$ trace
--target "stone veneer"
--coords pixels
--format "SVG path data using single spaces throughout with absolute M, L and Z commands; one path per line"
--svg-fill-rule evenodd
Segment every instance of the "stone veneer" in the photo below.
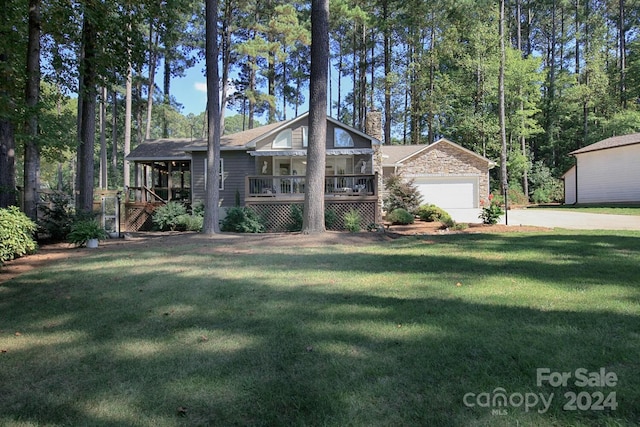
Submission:
M 403 176 L 409 178 L 414 178 L 420 176 L 477 176 L 479 179 L 479 200 L 481 201 L 487 198 L 489 194 L 489 178 L 488 173 L 489 167 L 487 161 L 463 150 L 445 141 L 441 141 L 432 145 L 417 155 L 403 162 L 403 166 L 399 169 L 399 173 Z

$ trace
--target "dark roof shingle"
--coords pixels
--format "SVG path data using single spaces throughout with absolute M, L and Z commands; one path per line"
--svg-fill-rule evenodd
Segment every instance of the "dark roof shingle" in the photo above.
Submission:
M 569 154 L 573 155 L 594 151 L 607 149 L 636 144 L 640 144 L 640 133 L 631 134 L 611 137 L 579 149 L 574 151 Z

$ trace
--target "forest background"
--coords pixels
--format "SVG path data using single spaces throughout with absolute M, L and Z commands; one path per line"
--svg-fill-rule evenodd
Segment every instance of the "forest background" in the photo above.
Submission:
M 202 138 L 206 133 L 205 113 L 184 115 L 171 90 L 172 81 L 203 61 L 205 35 L 204 2 L 188 0 L 28 0 L 4 0 L 0 36 L 0 207 L 17 203 L 21 195 L 14 189 L 21 186 L 25 213 L 34 218 L 38 187 L 57 189 L 70 194 L 85 194 L 84 188 L 120 189 L 131 183 L 125 155 L 144 139 L 166 137 Z M 368 110 L 382 111 L 384 144 L 430 143 L 443 136 L 493 160 L 500 160 L 498 74 L 500 65 L 499 2 L 483 0 L 359 0 L 331 0 L 330 8 L 329 115 L 362 131 Z M 640 131 L 640 0 L 597 1 L 593 0 L 506 1 L 505 99 L 509 186 L 513 194 L 542 202 L 558 199 L 557 178 L 574 163 L 569 153 L 606 137 Z M 310 38 L 310 2 L 286 2 L 274 0 L 219 1 L 218 32 L 222 109 L 225 133 L 236 132 L 266 123 L 292 118 L 308 109 Z M 90 206 L 92 200 L 76 200 L 77 206 Z

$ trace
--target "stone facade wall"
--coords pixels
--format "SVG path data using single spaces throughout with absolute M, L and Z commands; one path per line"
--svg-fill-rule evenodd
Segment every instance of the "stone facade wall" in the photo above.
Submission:
M 489 192 L 489 182 L 487 162 L 471 154 L 457 148 L 445 142 L 444 142 L 428 148 L 417 156 L 404 162 L 399 171 L 404 177 L 429 176 L 475 176 L 479 177 L 479 200 L 487 199 Z
M 377 192 L 378 196 L 377 209 L 377 217 L 381 218 L 383 209 L 384 178 L 382 168 L 382 161 L 383 163 L 381 144 L 374 144 L 372 147 L 374 151 L 373 160 L 375 166 L 373 171 L 377 177 Z M 382 112 L 373 110 L 368 112 L 365 121 L 365 131 L 367 135 L 377 139 L 381 143 L 383 138 L 382 125 Z

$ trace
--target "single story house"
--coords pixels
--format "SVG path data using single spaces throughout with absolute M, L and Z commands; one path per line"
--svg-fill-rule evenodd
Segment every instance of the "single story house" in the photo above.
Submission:
M 640 133 L 626 135 L 611 137 L 574 151 L 569 154 L 576 158 L 576 165 L 569 169 L 562 177 L 565 184 L 565 204 L 586 203 L 640 203 Z
M 269 231 L 284 231 L 291 218 L 291 204 L 304 205 L 308 134 L 308 112 L 291 120 L 276 123 L 221 137 L 220 181 L 221 219 L 228 208 L 235 206 L 249 206 L 266 219 Z M 127 160 L 134 163 L 136 184 L 128 189 L 125 207 L 125 226 L 129 230 L 139 230 L 149 226 L 153 206 L 177 199 L 190 205 L 204 200 L 205 194 L 207 140 L 173 139 L 157 139 L 143 142 L 127 156 Z M 325 207 L 337 213 L 337 228 L 341 228 L 344 214 L 353 209 L 359 212 L 365 224 L 381 222 L 377 163 L 374 159 L 380 144 L 379 140 L 329 117 L 327 121 L 325 187 Z
M 455 221 L 475 223 L 480 222 L 479 217 L 482 201 L 488 198 L 490 190 L 489 185 L 489 170 L 495 166 L 494 162 L 449 140 L 443 138 L 429 145 L 390 145 L 382 146 L 382 164 L 383 174 L 385 178 L 393 174 L 398 174 L 407 179 L 413 179 L 423 199 L 423 203 L 433 204 L 447 211 Z

